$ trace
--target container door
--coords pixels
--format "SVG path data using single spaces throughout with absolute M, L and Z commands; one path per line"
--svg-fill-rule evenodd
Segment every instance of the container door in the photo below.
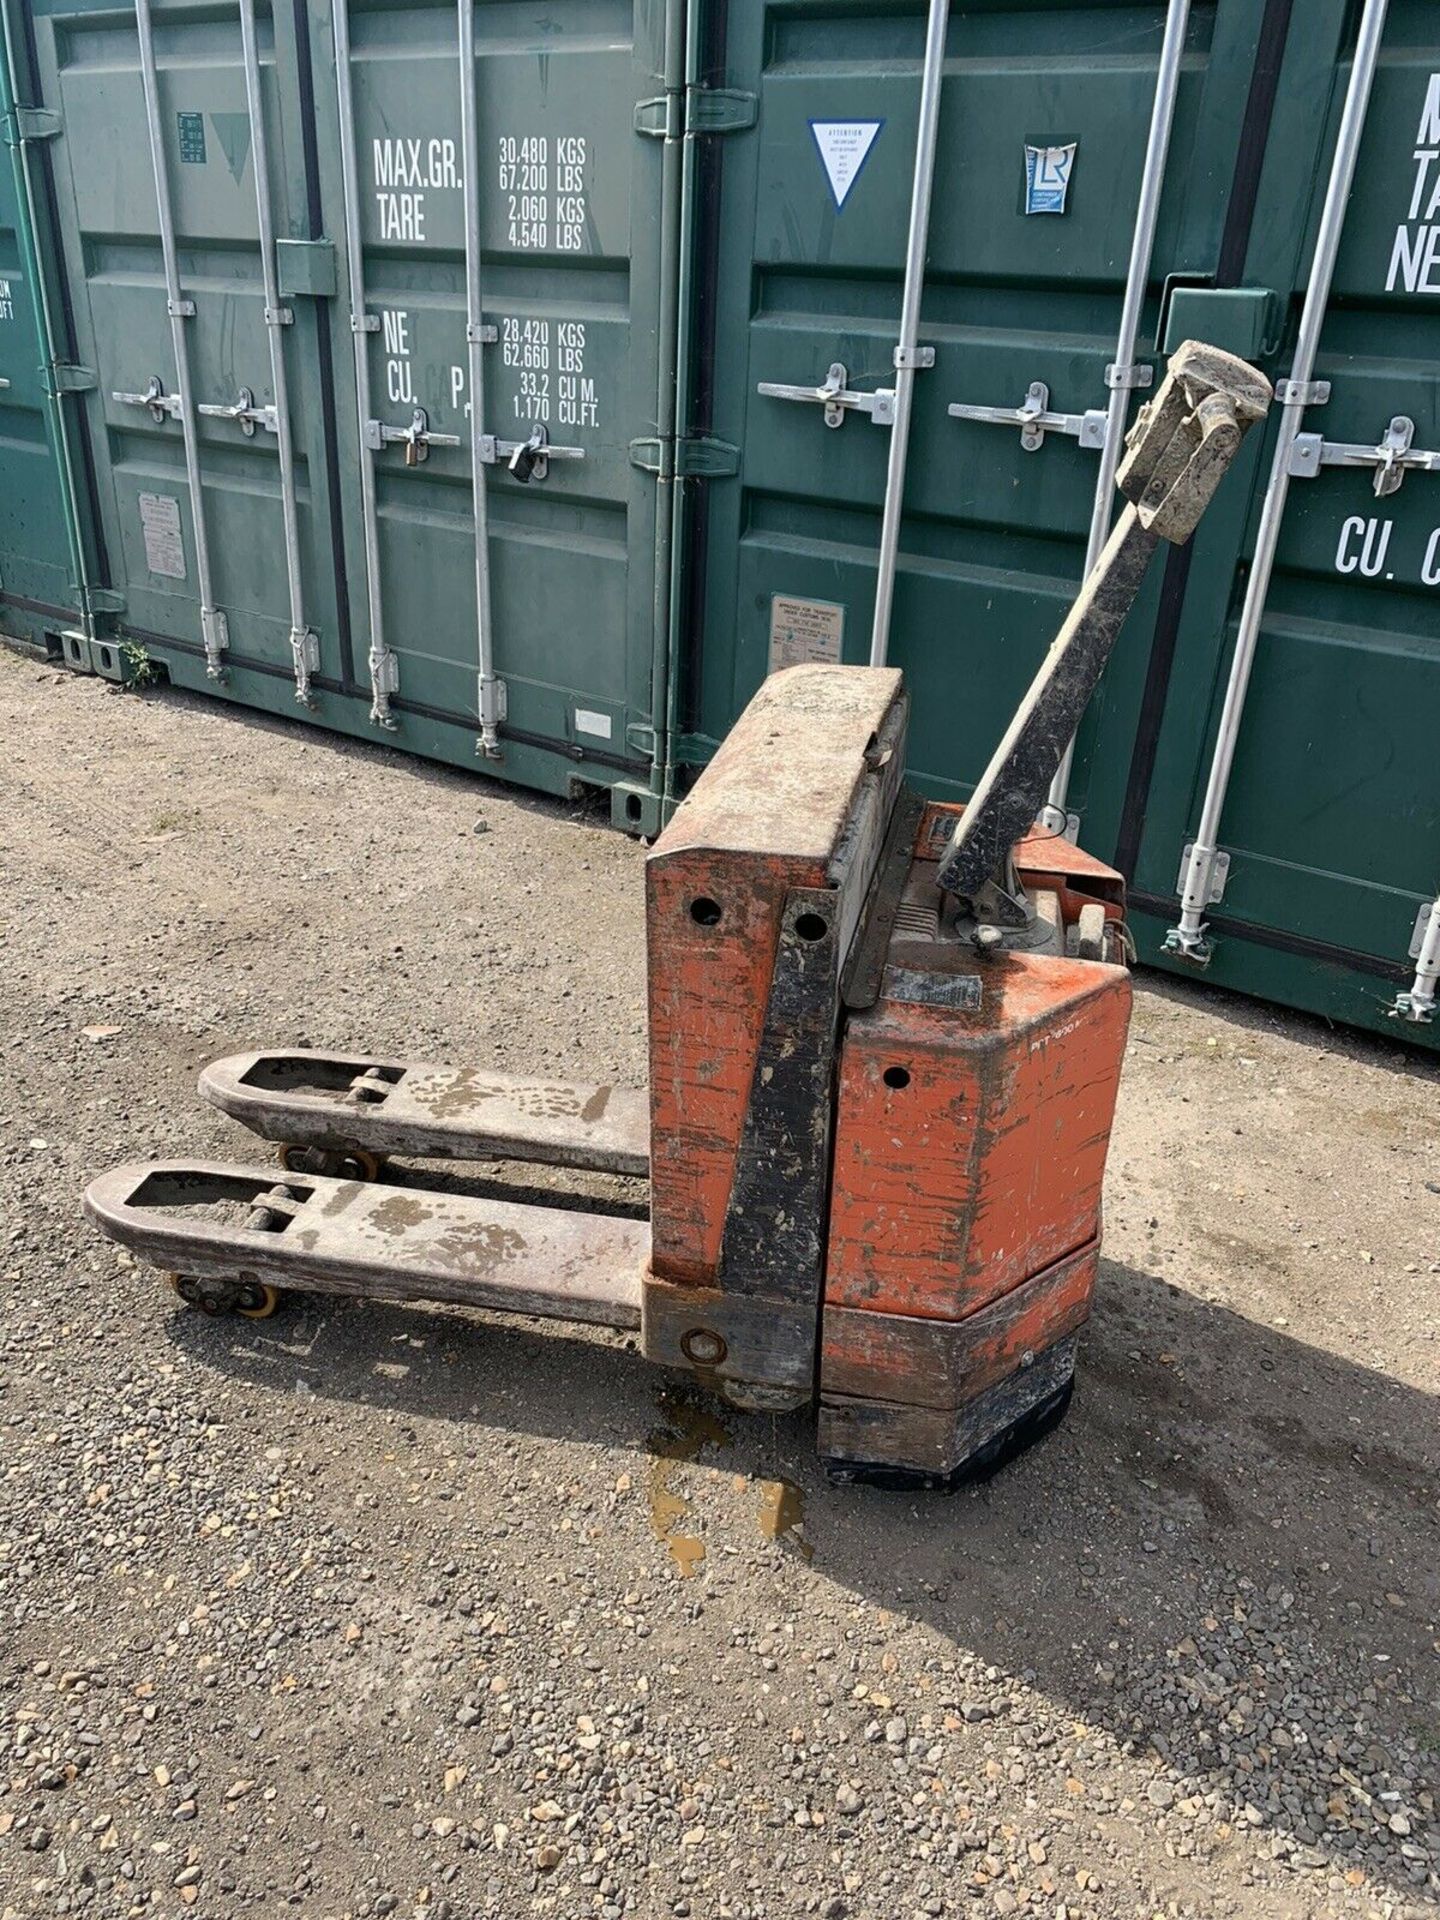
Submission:
M 1105 408 L 1165 15 L 1163 5 L 990 4 L 956 9 L 949 22 L 921 338 L 935 364 L 918 372 L 889 659 L 904 668 L 912 692 L 911 771 L 930 792 L 956 798 L 968 792 L 1064 614 L 1081 570 L 1099 456 L 1091 417 Z M 768 670 L 793 659 L 867 660 L 889 431 L 882 397 L 892 375 L 914 160 L 926 10 L 736 0 L 703 9 L 711 35 L 703 79 L 757 96 L 754 128 L 702 141 L 700 204 L 712 212 L 701 242 L 693 427 L 741 447 L 741 474 L 698 484 L 687 684 L 688 752 L 704 757 Z M 1179 87 L 1143 343 L 1152 344 L 1162 281 L 1214 263 L 1250 78 L 1260 6 L 1195 7 Z M 1159 588 L 1152 580 L 1102 697 L 1133 726 L 1143 634 Z M 1011 411 L 1008 423 L 950 414 L 951 404 Z M 1053 422 L 1039 431 L 1017 418 L 1029 401 Z
M 124 598 L 126 631 L 214 669 L 215 682 L 246 698 L 247 680 L 293 676 L 291 576 L 285 531 L 284 484 L 294 483 L 303 624 L 317 635 L 321 683 L 342 679 L 324 470 L 323 420 L 313 368 L 315 328 L 311 302 L 299 298 L 273 315 L 281 339 L 292 443 L 286 463 L 277 421 L 256 189 L 257 129 L 248 101 L 239 8 L 170 0 L 122 11 L 66 0 L 32 0 L 25 17 L 45 103 L 60 114 L 61 132 L 52 149 L 61 242 L 81 359 L 97 374 L 87 413 L 105 539 Z M 279 240 L 309 236 L 291 11 L 260 9 L 256 25 L 258 79 L 271 214 Z M 141 14 L 151 19 L 153 98 L 148 100 Z M 167 248 L 172 249 L 180 298 L 167 286 Z
M 352 311 L 367 349 L 360 379 L 342 390 L 340 431 L 357 659 L 368 634 L 374 671 L 388 678 L 388 714 L 400 740 L 419 739 L 437 719 L 478 734 L 480 654 L 472 464 L 462 86 L 472 86 L 478 151 L 479 321 L 491 625 L 496 675 L 502 686 L 501 758 L 485 767 L 546 786 L 573 773 L 608 785 L 623 773 L 648 781 L 656 633 L 656 478 L 631 461 L 631 441 L 659 432 L 657 409 L 674 376 L 660 361 L 662 143 L 637 132 L 640 105 L 662 86 L 664 8 L 629 0 L 563 0 L 545 9 L 476 6 L 474 75 L 461 73 L 457 6 L 441 0 L 352 0 L 339 24 L 349 68 L 321 115 L 323 190 L 337 240 L 347 219 L 344 158 L 354 157 L 350 286 L 334 317 L 336 363 L 353 364 Z M 317 73 L 336 64 L 335 18 L 327 5 L 310 9 Z
M 31 255 L 22 223 L 31 219 L 22 170 L 35 166 L 34 142 L 22 151 L 18 123 L 12 119 L 4 150 L 0 152 L 0 629 L 28 635 L 71 627 L 77 621 L 76 574 L 67 542 L 65 506 L 53 439 L 53 410 L 45 385 L 49 358 L 28 266 Z M 0 86 L 0 117 L 12 94 Z
M 1316 368 L 1331 397 L 1308 410 L 1292 476 L 1219 838 L 1230 866 L 1211 918 L 1214 954 L 1206 976 L 1410 1038 L 1433 1037 L 1436 1028 L 1397 1028 L 1385 1015 L 1415 970 L 1407 955 L 1418 916 L 1440 888 L 1440 404 L 1434 365 L 1440 294 L 1440 35 L 1434 7 L 1416 3 L 1389 9 Z M 1183 847 L 1199 814 L 1246 576 L 1196 567 L 1187 596 L 1136 874 L 1142 954 L 1153 958 L 1176 915 L 1175 884 Z M 1252 245 L 1249 275 L 1289 291 L 1289 329 L 1273 370 L 1286 373 L 1350 67 L 1356 10 L 1327 4 L 1291 35 Z

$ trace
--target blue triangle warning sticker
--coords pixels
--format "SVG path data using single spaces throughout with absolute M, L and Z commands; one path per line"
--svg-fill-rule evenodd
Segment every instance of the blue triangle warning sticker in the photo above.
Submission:
M 811 119 L 809 125 L 828 179 L 837 209 L 842 208 L 862 169 L 884 121 L 828 121 Z

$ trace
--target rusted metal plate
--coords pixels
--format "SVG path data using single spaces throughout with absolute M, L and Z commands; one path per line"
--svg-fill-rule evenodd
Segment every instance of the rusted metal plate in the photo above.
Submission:
M 817 1446 L 833 1478 L 896 1485 L 942 1487 L 994 1469 L 1052 1429 L 1065 1414 L 1075 1367 L 1077 1339 L 1072 1335 L 1037 1357 L 1031 1368 L 1013 1374 L 960 1408 L 938 1408 L 836 1395 L 821 1399 Z
M 647 1275 L 644 1287 L 642 1342 L 647 1360 L 692 1370 L 703 1384 L 741 1406 L 783 1412 L 809 1403 L 813 1396 L 817 1316 L 815 1304 L 730 1294 L 714 1289 L 669 1286 Z
M 639 1089 L 510 1076 L 475 1067 L 454 1067 L 294 1049 L 233 1055 L 205 1067 L 199 1082 L 201 1096 L 263 1138 L 335 1150 L 365 1149 L 375 1153 L 454 1158 L 500 1158 L 643 1176 L 648 1172 L 649 1097 Z
M 397 1301 L 426 1300 L 624 1328 L 639 1327 L 641 1274 L 650 1250 L 647 1222 L 384 1185 L 178 1160 L 122 1167 L 95 1179 L 85 1193 L 85 1211 L 102 1232 L 157 1267 L 200 1277 L 255 1279 L 275 1286 Z M 261 1229 L 237 1223 L 259 1207 L 273 1223 Z
M 827 1306 L 824 1312 L 820 1379 L 822 1396 L 839 1395 L 953 1409 L 982 1394 L 1013 1373 L 1025 1371 L 1038 1355 L 1077 1330 L 1089 1317 L 1098 1261 L 1099 1242 L 1095 1239 L 966 1319 L 955 1321 Z

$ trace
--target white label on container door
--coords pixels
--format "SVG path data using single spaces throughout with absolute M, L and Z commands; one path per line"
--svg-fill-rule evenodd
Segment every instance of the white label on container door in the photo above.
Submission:
M 585 322 L 503 315 L 499 324 L 503 367 L 515 370 L 517 390 L 509 401 L 515 421 L 582 430 L 599 426 L 598 394 L 595 378 L 586 372 L 587 339 Z M 451 398 L 454 405 L 464 390 L 464 371 L 457 366 L 451 369 Z
M 177 497 L 141 492 L 138 497 L 147 568 L 155 575 L 182 580 L 187 576 L 179 506 Z
M 576 731 L 585 733 L 607 740 L 612 739 L 612 722 L 610 716 L 600 712 L 575 708 L 574 721 Z
M 844 605 L 773 595 L 771 605 L 769 672 L 797 664 L 815 662 L 836 664 L 841 658 L 845 611 Z
M 1414 183 L 1404 219 L 1396 228 L 1386 283 L 1386 292 L 1402 287 L 1408 293 L 1440 294 L 1440 72 L 1429 75 L 1427 90 L 1413 142 Z
M 7 278 L 0 278 L 0 321 L 12 321 L 14 317 L 13 299 L 11 283 Z
M 452 138 L 405 137 L 376 138 L 372 142 L 373 182 L 382 240 L 426 243 L 426 193 L 432 191 L 459 192 L 463 184 L 458 168 L 457 144 Z
M 586 135 L 507 135 L 498 138 L 498 183 L 503 199 L 507 242 L 513 248 L 536 251 L 584 252 L 589 218 L 588 169 L 591 159 Z
M 837 210 L 843 207 L 884 124 L 884 120 L 862 121 L 830 121 L 810 120 L 810 128 L 829 182 Z

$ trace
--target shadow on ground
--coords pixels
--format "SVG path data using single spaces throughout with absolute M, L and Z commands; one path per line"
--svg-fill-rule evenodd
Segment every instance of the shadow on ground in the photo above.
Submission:
M 1162 1759 L 1186 1791 L 1202 1791 L 1240 1756 L 1261 1842 L 1319 1850 L 1342 1868 L 1354 1861 L 1325 1825 L 1325 1797 L 1312 1784 L 1329 1767 L 1384 1775 L 1403 1753 L 1423 1768 L 1440 1745 L 1440 1717 L 1426 1689 L 1440 1595 L 1437 1398 L 1112 1262 L 1105 1265 L 1073 1410 L 1061 1431 L 989 1484 L 954 1496 L 903 1496 L 827 1486 L 817 1465 L 809 1416 L 772 1420 L 724 1412 L 733 1442 L 716 1459 L 726 1473 L 789 1477 L 802 1491 L 813 1560 L 798 1577 L 833 1584 L 920 1624 L 984 1661 L 1023 1674 L 1077 1719 Z M 359 1402 L 399 1415 L 465 1422 L 482 1461 L 487 1433 L 585 1439 L 642 1450 L 654 1425 L 662 1376 L 626 1348 L 461 1315 L 308 1298 L 258 1327 L 176 1313 L 170 1335 L 189 1361 L 290 1396 L 301 1379 L 319 1396 Z M 1338 1744 L 1298 1776 L 1288 1742 L 1309 1727 Z M 1390 1880 L 1413 1898 L 1417 1889 L 1395 1840 Z M 1216 1685 L 1214 1659 L 1233 1661 L 1230 1692 Z M 1242 1694 L 1252 1696 L 1244 1726 L 1228 1718 Z M 704 1528 L 704 1487 L 696 1489 L 693 1519 Z

